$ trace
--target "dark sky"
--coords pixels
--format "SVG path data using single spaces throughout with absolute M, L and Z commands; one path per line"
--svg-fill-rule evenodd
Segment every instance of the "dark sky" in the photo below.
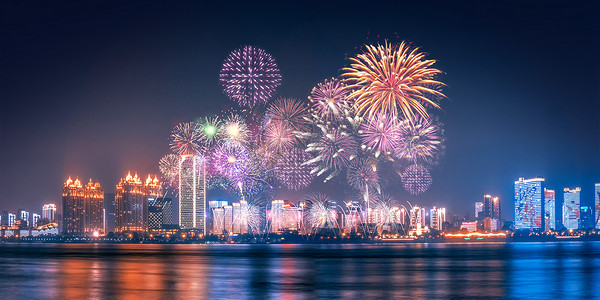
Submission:
M 520 177 L 544 176 L 560 196 L 563 187 L 583 187 L 583 202 L 592 202 L 593 182 L 600 182 L 600 10 L 596 1 L 533 2 L 487 1 L 420 1 L 380 3 L 367 1 L 330 4 L 303 1 L 299 4 L 238 4 L 230 1 L 208 4 L 197 1 L 82 1 L 58 2 L 2 1 L 1 70 L 0 210 L 27 209 L 40 212 L 43 202 L 60 202 L 60 190 L 67 175 L 98 179 L 109 193 L 129 169 L 143 175 L 158 173 L 157 160 L 168 151 L 168 134 L 175 123 L 214 114 L 230 103 L 222 93 L 217 77 L 222 62 L 230 51 L 247 43 L 262 47 L 276 58 L 284 79 L 278 95 L 305 99 L 314 85 L 326 78 L 337 76 L 362 44 L 369 41 L 411 41 L 439 62 L 435 65 L 445 73 L 442 80 L 448 84 L 440 118 L 445 124 L 446 154 L 432 172 L 434 182 L 429 191 L 418 198 L 399 192 L 398 199 L 419 203 L 441 205 L 461 214 L 473 211 L 473 203 L 487 193 L 500 195 L 505 220 L 513 216 L 513 182 Z

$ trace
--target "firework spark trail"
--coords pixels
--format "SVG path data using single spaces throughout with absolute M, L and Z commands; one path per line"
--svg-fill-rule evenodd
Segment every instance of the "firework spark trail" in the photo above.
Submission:
M 280 98 L 268 107 L 265 114 L 265 127 L 264 131 L 265 143 L 269 150 L 276 153 L 282 150 L 290 148 L 295 145 L 297 139 L 293 132 L 300 131 L 307 131 L 310 129 L 309 116 L 305 104 L 298 100 L 293 98 Z
M 204 139 L 202 131 L 196 122 L 186 122 L 178 124 L 172 131 L 170 147 L 173 152 L 180 155 L 198 155 L 203 153 L 204 149 L 203 139 Z
M 362 193 L 366 193 L 370 190 L 371 192 L 376 191 L 380 194 L 380 188 L 379 181 L 380 179 L 379 174 L 377 171 L 377 164 L 374 160 L 361 158 L 353 161 L 350 165 L 347 172 L 347 180 L 350 186 L 355 189 Z
M 178 180 L 180 159 L 178 155 L 172 154 L 168 154 L 164 156 L 159 160 L 159 169 L 163 177 L 163 181 L 172 184 Z
M 324 126 L 319 126 L 321 135 L 317 142 L 313 142 L 307 145 L 306 152 L 314 152 L 314 158 L 303 163 L 304 165 L 312 164 L 316 164 L 316 166 L 311 172 L 319 176 L 325 172 L 332 171 L 324 180 L 326 182 L 337 175 L 340 171 L 348 166 L 351 160 L 352 160 L 356 157 L 358 149 L 358 144 L 353 137 L 341 130 L 334 130 L 330 131 Z
M 443 146 L 443 140 L 441 126 L 435 119 L 425 118 L 419 116 L 415 116 L 414 120 L 410 122 L 406 120 L 400 124 L 400 141 L 396 156 L 401 159 L 414 163 L 432 163 Z
M 429 172 L 425 167 L 416 164 L 408 166 L 402 174 L 401 180 L 405 189 L 410 193 L 414 195 L 418 195 L 427 191 L 432 182 L 431 176 Z
M 337 79 L 332 78 L 331 80 L 326 80 L 314 87 L 309 96 L 309 100 L 312 102 L 311 113 L 315 116 L 319 117 L 324 123 L 335 122 L 343 119 L 346 111 L 351 110 L 352 102 L 347 99 L 349 91 L 343 83 Z
M 425 117 L 429 117 L 426 107 L 440 108 L 436 100 L 445 97 L 440 91 L 443 83 L 434 79 L 443 72 L 432 67 L 436 60 L 427 60 L 424 53 L 419 52 L 419 48 L 411 49 L 407 43 L 403 42 L 399 45 L 394 45 L 387 42 L 383 45 L 366 45 L 366 50 L 350 60 L 352 65 L 343 69 L 345 81 L 353 91 L 348 98 L 354 100 L 354 106 L 360 114 L 370 117 L 382 112 L 394 117 L 401 115 L 410 120 L 417 114 Z
M 382 153 L 388 156 L 393 156 L 398 150 L 400 143 L 400 137 L 401 129 L 397 120 L 392 117 L 382 113 L 379 113 L 365 122 L 361 126 L 359 132 L 362 143 L 362 147 L 370 151 L 373 151 L 376 158 Z
M 203 140 L 206 147 L 211 147 L 215 146 L 222 137 L 223 132 L 221 127 L 222 123 L 218 117 L 203 117 L 205 118 L 200 118 L 196 120 L 196 122 L 203 133 Z
M 305 197 L 307 203 L 309 207 L 306 211 L 306 217 L 305 219 L 307 228 L 309 228 L 311 232 L 315 232 L 322 228 L 327 228 L 332 229 L 337 227 L 337 213 L 329 197 L 322 193 L 312 193 Z
M 230 99 L 238 102 L 240 106 L 252 107 L 258 104 L 266 103 L 270 97 L 274 95 L 282 80 L 279 70 L 273 57 L 264 50 L 253 46 L 245 46 L 231 52 L 225 60 L 220 73 L 220 82 L 223 87 L 224 92 Z

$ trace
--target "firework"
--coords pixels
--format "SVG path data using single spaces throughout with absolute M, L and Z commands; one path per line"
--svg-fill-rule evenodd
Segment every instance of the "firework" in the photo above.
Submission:
M 400 126 L 400 143 L 396 153 L 397 157 L 413 163 L 421 162 L 430 163 L 435 160 L 436 155 L 439 153 L 443 145 L 443 140 L 441 126 L 435 119 L 425 118 L 416 115 L 413 121 L 403 121 Z
M 265 118 L 271 123 L 282 123 L 287 125 L 295 131 L 305 131 L 309 129 L 309 122 L 308 120 L 309 116 L 305 104 L 299 100 L 294 98 L 280 98 L 266 109 Z
M 344 113 L 350 109 L 352 104 L 347 98 L 349 91 L 341 81 L 332 78 L 331 80 L 326 80 L 314 87 L 309 97 L 312 104 L 311 108 L 312 114 L 325 122 L 332 122 L 340 119 L 344 117 Z
M 221 137 L 221 121 L 216 117 L 208 118 L 210 117 L 201 118 L 197 120 L 195 120 L 203 134 L 204 139 L 204 143 L 209 147 L 215 145 Z
M 284 123 L 280 122 L 275 122 L 267 125 L 264 130 L 264 142 L 266 147 L 269 152 L 278 152 L 282 150 L 291 148 L 295 145 L 296 138 L 293 133 L 293 130 L 289 126 Z
M 306 196 L 306 201 L 308 205 L 306 212 L 305 222 L 307 227 L 313 231 L 315 231 L 320 228 L 335 228 L 337 225 L 337 215 L 336 210 L 328 196 L 324 194 L 320 193 L 314 193 Z
M 418 165 L 414 164 L 406 168 L 402 174 L 401 180 L 406 191 L 414 195 L 418 195 L 424 192 L 428 189 L 432 182 L 431 176 L 429 172 L 425 167 Z
M 375 161 L 368 159 L 358 159 L 353 161 L 350 165 L 348 169 L 347 176 L 348 182 L 351 187 L 363 193 L 378 191 L 380 191 L 379 179 L 379 175 L 377 171 L 377 166 Z
M 284 150 L 282 154 L 278 157 L 277 164 L 274 171 L 275 175 L 280 182 L 291 190 L 299 190 L 308 186 L 311 182 L 315 175 L 310 172 L 314 165 L 312 164 L 302 164 L 312 158 L 309 154 L 302 150 L 297 148 L 289 148 L 291 149 Z
M 316 173 L 318 177 L 325 172 L 332 171 L 332 173 L 324 180 L 327 181 L 334 177 L 341 170 L 349 165 L 350 161 L 356 157 L 357 151 L 357 143 L 354 138 L 345 132 L 340 130 L 334 130 L 330 131 L 324 126 L 319 126 L 322 134 L 318 141 L 308 144 L 306 151 L 315 153 L 314 158 L 303 163 L 305 164 L 310 164 L 314 163 L 316 166 L 310 173 Z
M 185 122 L 177 125 L 172 131 L 171 137 L 171 141 L 170 145 L 173 152 L 180 155 L 187 155 L 191 154 L 196 155 L 200 154 L 204 151 L 203 140 L 204 139 L 202 131 L 198 124 L 194 122 Z
M 250 132 L 244 118 L 236 114 L 231 114 L 225 121 L 222 127 L 224 139 L 226 143 L 233 145 L 243 145 L 247 144 L 250 136 Z
M 366 45 L 366 51 L 351 60 L 351 66 L 343 69 L 345 80 L 353 91 L 348 97 L 354 101 L 354 107 L 363 115 L 373 116 L 377 113 L 382 112 L 397 118 L 401 113 L 406 119 L 412 119 L 415 113 L 428 118 L 426 107 L 440 108 L 436 100 L 445 96 L 439 91 L 444 84 L 434 79 L 442 72 L 432 67 L 436 60 L 427 60 L 424 53 L 418 52 L 418 48 L 411 49 L 408 44 L 403 42 L 399 45 L 392 45 L 387 42 L 383 45 Z
M 174 183 L 178 179 L 180 159 L 178 155 L 172 154 L 168 154 L 164 156 L 159 160 L 159 169 L 165 181 L 170 183 Z
M 235 214 L 233 217 L 233 231 L 236 232 L 245 233 L 249 228 L 252 234 L 258 234 L 262 221 L 262 215 L 259 208 L 255 205 L 251 204 L 244 200 L 239 202 L 239 207 L 235 209 Z
M 362 147 L 374 152 L 375 157 L 379 157 L 380 154 L 383 153 L 389 156 L 396 152 L 399 146 L 401 128 L 398 123 L 394 118 L 382 113 L 379 113 L 362 124 L 359 131 L 362 143 Z
M 213 168 L 218 175 L 226 177 L 233 182 L 237 182 L 241 178 L 245 177 L 250 165 L 250 155 L 245 147 L 236 145 L 222 144 L 215 151 L 212 156 Z
M 274 94 L 276 89 L 281 83 L 281 75 L 273 57 L 262 49 L 251 46 L 245 46 L 231 52 L 228 56 L 223 64 L 220 74 L 220 82 L 223 86 L 224 92 L 230 99 L 238 102 L 241 106 L 252 107 L 260 103 L 265 103 Z

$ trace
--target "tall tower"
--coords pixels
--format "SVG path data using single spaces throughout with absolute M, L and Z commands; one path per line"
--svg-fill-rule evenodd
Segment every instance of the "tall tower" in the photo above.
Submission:
M 80 235 L 84 233 L 85 205 L 84 207 L 85 190 L 78 178 L 74 181 L 69 177 L 63 186 L 62 197 L 62 233 L 69 235 Z
M 556 207 L 555 194 L 555 190 L 548 189 L 544 189 L 545 209 L 545 220 L 546 230 L 551 230 L 549 229 L 555 230 L 556 228 Z
M 42 219 L 44 219 L 48 221 L 48 222 L 52 222 L 56 220 L 56 213 L 57 209 L 56 204 L 44 204 L 42 210 Z
M 201 156 L 195 155 L 181 155 L 179 167 L 179 224 L 182 229 L 194 229 L 198 230 L 202 233 L 206 233 L 206 218 L 205 213 L 206 199 L 205 160 Z
M 520 178 L 515 183 L 515 219 L 514 223 L 515 229 L 544 230 L 544 223 L 542 215 L 544 214 L 544 194 L 545 178 L 536 178 L 528 179 Z
M 596 229 L 600 229 L 600 183 L 596 183 L 595 186 L 594 194 L 595 202 L 595 227 Z
M 573 229 L 575 230 L 579 228 L 580 212 L 580 196 L 581 188 L 578 187 L 573 189 L 565 188 L 564 191 L 563 214 L 563 225 L 568 229 Z
M 99 233 L 104 232 L 104 216 L 103 212 L 104 204 L 104 192 L 99 182 L 94 183 L 91 178 L 88 183 L 85 187 L 84 198 L 84 205 L 85 209 L 84 218 L 84 232 L 87 234 Z
M 115 194 L 115 221 L 116 225 L 115 230 L 117 232 L 146 232 L 148 229 L 148 202 L 144 197 L 144 185 L 138 175 L 132 176 L 129 172 L 128 175 L 120 180 L 116 187 Z

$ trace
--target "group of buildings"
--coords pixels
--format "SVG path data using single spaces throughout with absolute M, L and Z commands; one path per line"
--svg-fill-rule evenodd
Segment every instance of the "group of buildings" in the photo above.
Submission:
M 557 201 L 555 190 L 549 189 L 546 187 L 544 178 L 534 178 L 528 179 L 520 178 L 515 184 L 515 211 L 514 228 L 517 230 L 536 230 L 541 231 L 566 229 L 571 230 L 586 229 L 591 228 L 600 229 L 600 183 L 596 183 L 594 187 L 594 208 L 587 205 L 582 205 L 581 198 L 581 187 L 563 188 L 563 199 L 562 204 Z

